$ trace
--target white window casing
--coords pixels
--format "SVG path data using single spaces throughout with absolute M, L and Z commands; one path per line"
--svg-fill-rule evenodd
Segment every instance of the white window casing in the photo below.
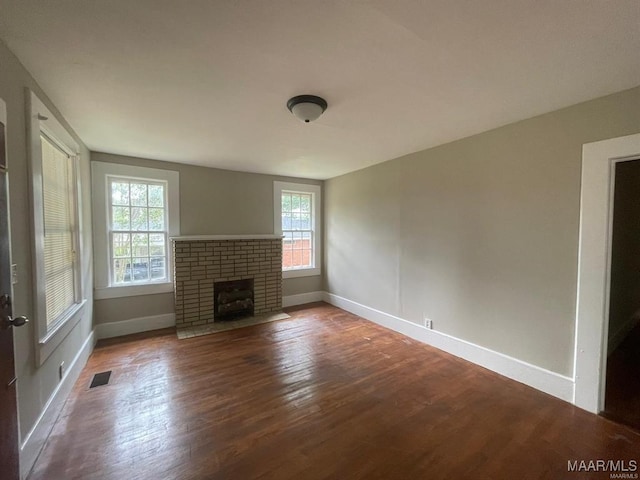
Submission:
M 317 185 L 274 181 L 274 234 L 283 235 L 283 278 L 292 278 L 321 275 L 322 247 L 321 222 L 321 187 Z M 304 211 L 298 207 L 285 206 L 283 211 L 283 195 L 292 197 L 299 201 L 310 198 L 311 204 L 309 211 Z M 293 255 L 293 252 L 287 253 L 288 242 L 300 243 L 302 245 L 297 252 L 303 260 L 288 260 L 288 255 Z M 291 216 L 299 216 L 298 222 L 291 222 Z M 286 219 L 290 225 L 283 225 L 283 219 L 286 215 L 290 218 Z
M 96 299 L 113 298 L 173 292 L 173 270 L 170 238 L 179 235 L 179 173 L 175 171 L 103 162 L 92 162 L 92 188 L 95 280 L 94 295 Z M 128 183 L 130 193 L 133 186 L 142 188 L 146 185 L 146 196 L 155 187 L 162 188 L 164 200 L 161 207 L 159 203 L 154 204 L 147 200 L 137 204 L 128 196 L 126 201 L 112 199 L 113 184 L 121 186 Z M 152 211 L 161 215 L 162 220 L 156 227 L 150 226 L 143 228 L 132 223 L 134 210 L 148 219 Z M 130 226 L 113 223 L 114 211 L 118 209 L 128 211 L 128 221 Z M 151 265 L 155 260 L 159 266 L 164 261 L 164 275 L 154 279 L 152 273 L 148 273 L 149 278 L 145 278 L 144 272 L 151 272 Z M 164 254 L 150 252 L 150 242 L 154 237 L 163 238 Z M 127 254 L 115 252 L 114 242 L 118 243 L 122 239 L 129 242 L 130 249 Z M 134 254 L 133 237 L 146 237 L 146 247 L 138 245 L 138 256 Z
M 32 205 L 34 294 L 34 319 L 37 348 L 37 361 L 41 365 L 82 317 L 86 299 L 84 294 L 81 261 L 82 256 L 80 188 L 78 169 L 79 145 L 37 96 L 29 90 L 27 97 L 29 164 Z

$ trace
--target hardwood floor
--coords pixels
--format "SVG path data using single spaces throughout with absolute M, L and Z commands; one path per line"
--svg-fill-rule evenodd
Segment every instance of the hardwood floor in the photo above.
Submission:
M 100 342 L 70 396 L 31 475 L 29 480 L 234 479 L 544 479 L 610 478 L 608 473 L 567 472 L 568 460 L 639 460 L 640 436 L 633 431 L 506 378 L 361 319 L 322 302 L 296 310 L 288 309 L 291 319 L 181 341 L 169 330 Z M 88 389 L 93 374 L 112 369 L 110 385 Z

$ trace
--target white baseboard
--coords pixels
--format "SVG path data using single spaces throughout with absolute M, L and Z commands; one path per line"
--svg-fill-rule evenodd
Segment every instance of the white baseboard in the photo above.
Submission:
M 92 352 L 97 339 L 93 330 L 83 344 L 68 367 L 64 376 L 48 400 L 35 424 L 22 443 L 20 450 L 20 478 L 25 479 L 32 468 L 52 429 L 63 407 L 65 402 Z
M 637 313 L 631 318 L 621 327 L 612 335 L 608 339 L 608 346 L 607 355 L 612 354 L 620 345 L 626 338 L 629 334 L 636 326 L 640 321 L 640 317 Z
M 566 401 L 573 403 L 574 385 L 573 379 L 528 363 L 434 330 L 428 329 L 420 325 L 366 306 L 339 296 L 325 292 L 324 301 L 385 327 L 486 368 L 509 378 L 525 384 Z
M 175 314 L 172 313 L 158 315 L 135 318 L 116 322 L 103 323 L 96 325 L 96 331 L 97 339 L 109 338 L 137 333 L 175 326 Z
M 325 292 L 321 291 L 314 291 L 300 294 L 285 296 L 282 299 L 282 306 L 287 307 L 322 301 L 324 297 Z

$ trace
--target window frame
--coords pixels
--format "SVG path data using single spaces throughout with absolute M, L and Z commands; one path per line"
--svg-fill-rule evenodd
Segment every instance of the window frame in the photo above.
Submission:
M 168 212 L 168 182 L 165 180 L 154 180 L 137 178 L 125 177 L 117 175 L 107 175 L 107 226 L 109 257 L 108 267 L 109 271 L 109 285 L 113 287 L 160 284 L 165 283 L 170 280 L 169 261 L 170 238 L 168 230 L 169 223 Z M 163 224 L 167 227 L 163 230 L 154 231 L 150 230 L 139 231 L 133 230 L 114 230 L 111 223 L 113 216 L 113 201 L 111 185 L 116 180 L 123 180 L 131 183 L 138 182 L 148 185 L 160 185 L 164 188 Z M 147 281 L 132 281 L 118 284 L 115 280 L 113 264 L 115 257 L 113 249 L 113 235 L 124 233 L 131 235 L 138 233 L 145 234 L 162 234 L 165 238 L 165 277 L 157 280 L 150 279 Z M 151 261 L 151 255 L 146 255 L 150 263 Z M 135 256 L 132 254 L 130 258 L 132 263 Z M 147 212 L 150 207 L 146 206 Z M 134 206 L 128 205 L 130 209 Z
M 282 193 L 287 192 L 292 193 L 311 194 L 312 198 L 311 219 L 313 251 L 313 267 L 307 268 L 283 269 L 283 278 L 294 278 L 321 275 L 322 270 L 321 265 L 322 258 L 321 209 L 321 188 L 319 185 L 274 181 L 274 233 L 277 235 L 283 235 L 282 220 Z
M 93 161 L 91 165 L 93 193 L 92 197 L 94 241 L 94 298 L 103 299 L 173 292 L 173 261 L 171 251 L 171 238 L 180 235 L 179 180 L 179 172 L 175 171 L 114 163 Z M 115 177 L 132 181 L 136 180 L 153 183 L 162 183 L 166 185 L 165 199 L 167 203 L 165 209 L 166 230 L 160 231 L 166 234 L 166 279 L 161 281 L 137 282 L 129 284 L 113 284 L 111 261 L 112 257 L 110 214 L 111 210 L 109 179 Z
M 32 241 L 33 255 L 32 259 L 34 300 L 34 319 L 37 347 L 37 360 L 40 365 L 46 360 L 83 316 L 84 308 L 87 302 L 84 290 L 84 281 L 81 263 L 83 256 L 83 246 L 82 242 L 83 218 L 80 200 L 82 191 L 79 170 L 80 149 L 78 144 L 67 130 L 37 96 L 28 89 L 27 112 L 29 116 L 28 127 L 28 151 L 30 175 L 31 221 L 33 229 Z M 41 134 L 71 158 L 73 194 L 72 201 L 72 212 L 74 227 L 72 237 L 74 252 L 74 302 L 51 326 L 47 326 L 46 309 L 46 284 L 44 258 L 44 241 L 45 237 L 44 218 L 42 147 Z

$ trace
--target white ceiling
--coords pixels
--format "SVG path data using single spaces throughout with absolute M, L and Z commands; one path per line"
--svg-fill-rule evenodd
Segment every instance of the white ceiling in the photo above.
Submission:
M 91 0 L 0 0 L 0 37 L 24 64 L 91 150 L 237 170 L 324 179 L 545 112 L 632 87 L 640 84 L 640 0 L 341 0 Z M 316 123 L 302 124 L 286 110 L 286 100 L 297 94 L 317 94 L 328 100 L 328 110 Z

